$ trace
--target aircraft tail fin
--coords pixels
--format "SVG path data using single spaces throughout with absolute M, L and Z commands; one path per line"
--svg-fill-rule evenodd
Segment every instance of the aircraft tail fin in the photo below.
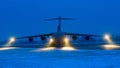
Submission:
M 61 30 L 61 21 L 64 20 L 76 20 L 72 18 L 63 18 L 59 16 L 58 18 L 53 18 L 44 20 L 47 21 L 58 20 L 58 24 L 57 31 L 60 32 Z

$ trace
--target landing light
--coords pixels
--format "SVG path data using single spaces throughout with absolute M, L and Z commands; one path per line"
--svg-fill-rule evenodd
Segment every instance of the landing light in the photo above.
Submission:
M 55 40 L 52 38 L 51 37 L 50 42 L 53 42 Z
M 54 39 L 52 38 L 50 38 L 48 43 L 45 44 L 47 45 L 45 46 L 50 47 L 54 41 Z
M 70 40 L 66 37 L 65 39 L 64 37 L 64 41 L 67 42 Z
M 110 34 L 106 34 L 105 33 L 104 38 L 108 43 L 109 44 L 114 44 L 114 43 L 111 38 Z
M 105 34 L 107 35 L 104 35 L 104 39 L 109 43 L 107 45 L 103 45 L 102 47 L 107 50 L 110 50 L 120 48 L 120 46 L 115 44 L 112 40 L 110 35 L 109 34 Z
M 11 37 L 9 41 L 9 43 L 11 43 L 15 42 L 15 38 L 13 37 Z
M 110 39 L 110 35 L 109 34 L 105 34 L 104 37 L 105 40 L 109 40 Z

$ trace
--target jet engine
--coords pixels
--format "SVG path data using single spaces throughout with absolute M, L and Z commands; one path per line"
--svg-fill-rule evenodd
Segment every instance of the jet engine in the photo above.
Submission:
M 28 38 L 29 42 L 33 42 L 34 39 L 32 38 Z
M 91 38 L 90 36 L 85 36 L 85 40 L 89 41 Z
M 41 38 L 42 41 L 45 41 L 46 39 L 45 35 L 44 37 L 43 35 Z
M 73 35 L 75 36 L 72 36 L 72 39 L 75 40 L 77 39 L 77 36 Z

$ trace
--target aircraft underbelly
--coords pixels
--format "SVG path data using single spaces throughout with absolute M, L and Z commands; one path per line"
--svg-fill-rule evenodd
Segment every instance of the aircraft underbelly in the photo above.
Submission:
M 58 39 L 57 39 L 55 43 L 55 47 L 62 47 L 62 41 Z
M 63 41 L 63 40 L 65 36 L 66 35 L 62 32 L 58 32 L 54 34 L 52 34 L 54 35 L 51 37 L 55 39 L 54 44 L 55 47 L 63 47 L 64 42 Z

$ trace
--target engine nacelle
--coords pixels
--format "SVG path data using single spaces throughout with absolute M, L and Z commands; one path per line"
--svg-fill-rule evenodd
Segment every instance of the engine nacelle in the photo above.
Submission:
M 85 36 L 85 40 L 89 41 L 91 38 L 90 36 Z
M 45 41 L 46 39 L 45 35 L 44 37 L 43 35 L 41 38 L 42 41 Z
M 34 39 L 32 38 L 28 38 L 29 42 L 33 42 Z
M 77 36 L 72 36 L 72 40 L 76 40 L 77 38 Z

